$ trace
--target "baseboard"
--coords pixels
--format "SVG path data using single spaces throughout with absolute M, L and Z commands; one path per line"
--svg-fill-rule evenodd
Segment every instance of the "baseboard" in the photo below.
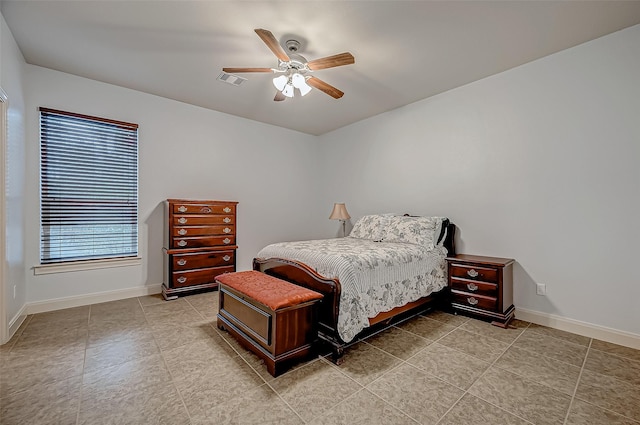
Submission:
M 17 331 L 27 318 L 28 314 L 27 313 L 27 306 L 25 303 L 22 307 L 9 323 L 9 326 L 7 338 L 7 342 L 14 336 Z
M 161 293 L 161 288 L 162 284 L 155 284 L 142 287 L 138 287 L 90 294 L 49 300 L 29 303 L 27 305 L 27 310 L 28 314 L 33 314 L 93 304 L 112 301 L 129 298 L 149 295 Z
M 640 335 L 601 326 L 547 313 L 540 312 L 517 307 L 515 315 L 517 319 L 569 332 L 604 341 L 636 349 L 640 349 Z

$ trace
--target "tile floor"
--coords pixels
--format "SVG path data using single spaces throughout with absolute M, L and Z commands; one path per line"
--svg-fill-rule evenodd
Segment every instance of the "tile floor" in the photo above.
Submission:
M 344 365 L 336 366 L 321 356 L 301 364 L 274 380 L 258 359 L 216 328 L 217 292 L 188 296 L 167 303 L 158 296 L 134 298 L 30 316 L 10 342 L 0 347 L 0 421 L 1 425 L 74 424 L 361 424 L 436 424 L 440 425 L 549 424 L 640 424 L 640 351 L 516 320 L 514 329 L 503 330 L 474 319 L 437 312 L 418 317 L 352 347 L 345 356 Z

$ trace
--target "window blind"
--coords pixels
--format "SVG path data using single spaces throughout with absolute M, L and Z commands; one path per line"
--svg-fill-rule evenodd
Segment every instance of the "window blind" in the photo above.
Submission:
M 137 256 L 138 250 L 137 226 L 138 222 L 137 204 L 138 196 L 138 125 L 44 108 L 40 108 L 41 154 L 41 264 L 72 261 Z

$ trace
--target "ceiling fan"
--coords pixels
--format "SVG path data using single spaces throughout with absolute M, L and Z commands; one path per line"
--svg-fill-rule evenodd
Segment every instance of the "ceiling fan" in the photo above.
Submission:
M 282 101 L 289 97 L 294 97 L 296 88 L 302 96 L 306 95 L 313 87 L 336 99 L 340 98 L 344 95 L 342 91 L 319 79 L 308 74 L 318 70 L 336 67 L 355 63 L 355 57 L 347 52 L 309 61 L 297 53 L 301 43 L 294 39 L 285 41 L 286 46 L 289 51 L 288 55 L 271 32 L 264 29 L 254 29 L 257 34 L 275 55 L 278 59 L 278 68 L 223 68 L 224 72 L 232 74 L 237 73 L 260 73 L 272 72 L 280 75 L 274 78 L 273 83 L 277 90 L 274 101 Z

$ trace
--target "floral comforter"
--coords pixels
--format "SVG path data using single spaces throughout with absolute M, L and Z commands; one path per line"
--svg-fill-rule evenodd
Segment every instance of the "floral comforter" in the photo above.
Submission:
M 257 258 L 280 258 L 293 260 L 306 264 L 325 278 L 338 278 L 341 283 L 341 294 L 339 304 L 338 333 L 344 342 L 350 342 L 358 333 L 369 325 L 368 318 L 428 295 L 446 286 L 446 249 L 440 246 L 430 249 L 416 244 L 396 242 L 375 242 L 371 240 L 351 237 L 346 238 L 277 243 L 269 245 L 258 253 Z

